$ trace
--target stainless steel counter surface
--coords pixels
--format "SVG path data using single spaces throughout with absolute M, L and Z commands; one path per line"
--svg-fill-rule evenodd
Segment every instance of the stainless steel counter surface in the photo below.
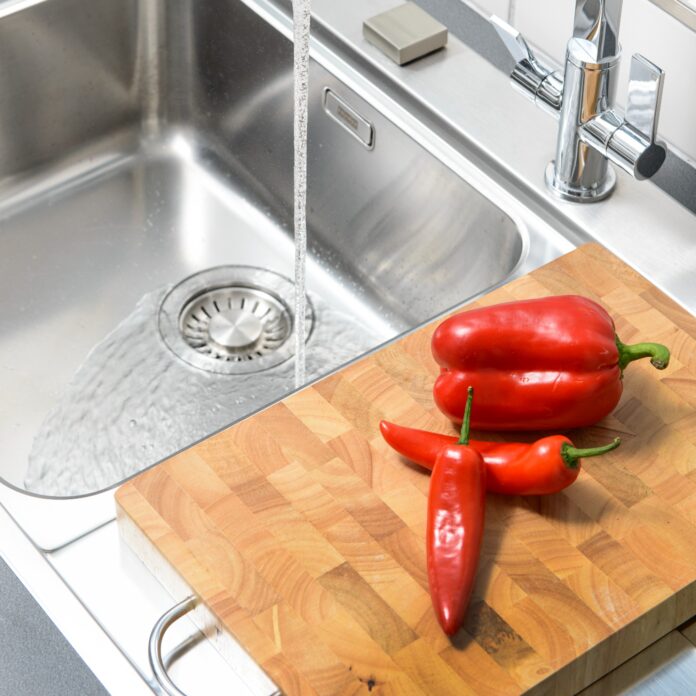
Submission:
M 680 631 L 672 631 L 626 662 L 581 692 L 578 696 L 615 696 L 619 694 L 630 696 L 679 696 L 693 693 L 696 682 L 696 647 L 684 637 Z

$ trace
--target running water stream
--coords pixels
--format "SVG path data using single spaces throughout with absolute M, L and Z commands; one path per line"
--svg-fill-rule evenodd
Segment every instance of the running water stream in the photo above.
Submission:
M 310 0 L 293 0 L 294 46 L 294 224 L 295 270 L 294 286 L 295 291 L 295 385 L 298 389 L 306 382 L 305 362 L 306 302 L 305 278 L 307 238 L 306 213 L 307 185 L 307 142 L 310 20 L 311 16 Z

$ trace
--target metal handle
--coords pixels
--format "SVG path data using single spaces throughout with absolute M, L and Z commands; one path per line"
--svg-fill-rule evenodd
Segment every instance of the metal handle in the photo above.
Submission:
M 507 23 L 496 15 L 491 15 L 489 20 L 503 42 L 508 51 L 516 62 L 528 61 L 532 64 L 536 63 L 535 57 L 531 49 L 522 35 L 518 30 Z
M 606 156 L 613 162 L 640 180 L 652 177 L 660 168 L 666 159 L 666 150 L 663 144 L 657 142 L 657 125 L 659 114 L 664 73 L 661 69 L 639 54 L 632 56 L 627 105 L 624 120 L 612 133 L 606 145 Z M 610 111 L 598 117 L 605 120 Z
M 557 117 L 562 104 L 563 82 L 562 76 L 543 65 L 536 57 L 520 32 L 497 16 L 492 15 L 489 20 L 516 64 L 511 74 L 512 83 L 526 96 L 553 115 Z
M 651 142 L 655 141 L 657 134 L 657 127 L 660 109 L 664 76 L 664 71 L 659 67 L 640 54 L 634 54 L 632 58 L 629 79 L 629 84 L 625 117 L 627 122 L 646 136 Z
M 186 696 L 169 678 L 162 656 L 162 643 L 165 632 L 173 623 L 193 610 L 199 602 L 195 596 L 189 596 L 163 614 L 156 623 L 150 635 L 148 650 L 149 662 L 155 678 L 164 692 L 169 696 Z

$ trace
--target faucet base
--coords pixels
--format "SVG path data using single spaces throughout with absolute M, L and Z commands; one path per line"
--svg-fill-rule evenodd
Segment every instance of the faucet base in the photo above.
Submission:
M 547 186 L 554 195 L 564 200 L 582 203 L 587 203 L 598 202 L 607 198 L 613 192 L 616 182 L 616 175 L 611 167 L 607 167 L 606 177 L 600 186 L 593 188 L 584 188 L 572 187 L 561 181 L 556 176 L 555 160 L 552 160 L 547 166 L 545 172 L 545 181 Z

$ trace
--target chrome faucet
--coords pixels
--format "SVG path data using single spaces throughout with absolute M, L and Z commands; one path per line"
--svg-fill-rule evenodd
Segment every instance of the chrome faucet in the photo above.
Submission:
M 627 104 L 623 117 L 614 107 L 615 81 L 621 51 L 618 39 L 622 0 L 576 0 L 574 35 L 567 44 L 564 76 L 547 68 L 535 56 L 520 33 L 497 17 L 491 17 L 491 22 L 516 62 L 511 78 L 514 86 L 559 120 L 556 158 L 546 168 L 546 183 L 553 192 L 562 198 L 579 202 L 600 201 L 612 193 L 617 176 L 608 164 L 608 159 L 641 181 L 658 172 L 666 156 L 665 147 L 656 141 L 656 135 L 664 72 L 640 54 L 632 55 Z

